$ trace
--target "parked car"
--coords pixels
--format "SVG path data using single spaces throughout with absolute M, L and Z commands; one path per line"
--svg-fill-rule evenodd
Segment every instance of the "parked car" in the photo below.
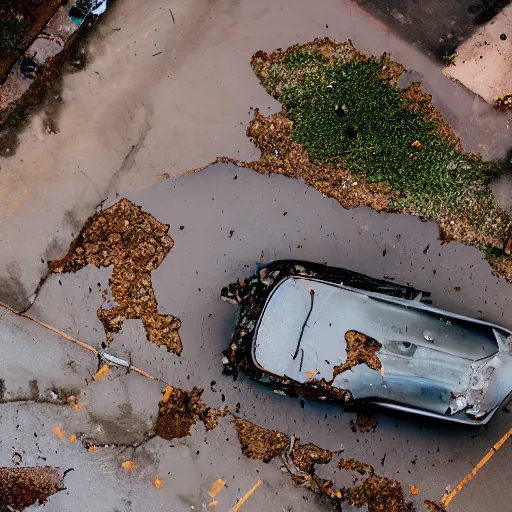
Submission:
M 269 384 L 278 392 L 294 396 L 309 396 L 345 404 L 370 403 L 383 407 L 466 424 L 479 425 L 487 423 L 502 403 L 512 397 L 512 332 L 498 325 L 435 308 L 430 303 L 428 293 L 388 281 L 375 279 L 352 271 L 304 261 L 282 260 L 259 266 L 255 275 L 222 289 L 221 297 L 228 302 L 241 306 L 229 348 L 224 353 L 224 372 L 236 376 L 241 370 L 255 380 Z

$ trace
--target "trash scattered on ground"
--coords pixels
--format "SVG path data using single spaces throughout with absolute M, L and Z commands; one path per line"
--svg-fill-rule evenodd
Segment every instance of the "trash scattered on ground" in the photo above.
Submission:
M 32 505 L 37 503 L 44 504 L 49 496 L 65 489 L 60 474 L 59 468 L 46 466 L 40 467 L 8 468 L 0 468 L 0 511 L 4 512 L 19 512 Z
M 260 460 L 267 463 L 280 454 L 287 448 L 289 441 L 288 436 L 278 431 L 265 429 L 249 421 L 234 417 L 233 422 L 235 427 L 242 452 L 247 457 L 256 460 Z
M 113 340 L 112 333 L 120 333 L 125 319 L 141 319 L 148 340 L 160 346 L 165 345 L 168 351 L 180 355 L 182 351 L 182 343 L 178 332 L 181 324 L 179 319 L 171 315 L 160 315 L 157 310 L 157 303 L 152 286 L 151 271 L 156 270 L 175 243 L 167 233 L 169 226 L 160 223 L 155 218 L 127 199 L 122 199 L 110 208 L 96 213 L 87 221 L 78 236 L 72 243 L 68 254 L 60 260 L 50 262 L 51 271 L 57 273 L 76 272 L 90 264 L 100 267 L 113 266 L 112 276 L 110 280 L 112 297 L 115 304 L 109 309 L 99 308 L 97 314 L 105 329 L 107 345 Z
M 71 434 L 69 437 L 69 441 L 70 443 L 74 443 L 77 439 L 77 438 L 76 434 Z
M 419 489 L 415 486 L 411 486 L 410 491 L 411 495 L 415 495 L 419 494 Z
M 190 435 L 192 426 L 199 420 L 203 422 L 207 430 L 213 430 L 217 425 L 219 416 L 225 416 L 229 412 L 227 407 L 220 409 L 214 409 L 209 407 L 201 400 L 201 396 L 204 390 L 195 387 L 189 392 L 174 387 L 169 394 L 166 387 L 167 401 L 161 401 L 159 407 L 159 411 L 155 427 L 155 433 L 164 439 L 169 440 L 186 437 Z
M 247 501 L 247 500 L 256 490 L 262 483 L 262 480 L 258 480 L 254 486 L 240 499 L 232 509 L 232 512 L 238 512 L 243 504 Z

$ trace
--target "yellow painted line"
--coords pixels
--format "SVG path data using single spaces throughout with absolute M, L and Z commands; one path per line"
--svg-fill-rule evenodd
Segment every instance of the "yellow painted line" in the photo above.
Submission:
M 449 504 L 452 500 L 464 487 L 492 457 L 505 443 L 512 435 L 512 427 L 486 454 L 475 466 L 471 472 L 462 480 L 452 492 L 444 496 L 441 502 L 444 508 L 447 508 Z
M 232 509 L 232 512 L 237 512 L 240 508 L 262 483 L 261 479 L 256 482 L 256 483 L 246 494 L 246 495 L 241 498 Z

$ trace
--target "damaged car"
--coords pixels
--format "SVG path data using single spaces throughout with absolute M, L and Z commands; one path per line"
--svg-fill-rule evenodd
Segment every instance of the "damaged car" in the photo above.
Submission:
M 292 260 L 282 260 L 259 265 L 254 275 L 225 287 L 220 294 L 223 300 L 240 307 L 230 346 L 223 354 L 224 373 L 237 377 L 240 370 L 258 381 L 271 385 L 276 393 L 334 401 L 343 404 L 371 403 L 383 407 L 477 426 L 487 423 L 500 406 L 512 397 L 512 332 L 500 326 L 433 307 L 428 293 L 385 280 L 376 279 L 348 270 L 315 263 Z

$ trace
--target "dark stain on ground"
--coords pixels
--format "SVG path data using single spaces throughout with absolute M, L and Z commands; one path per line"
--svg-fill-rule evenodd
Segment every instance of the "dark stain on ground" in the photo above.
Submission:
M 30 303 L 28 299 L 28 294 L 21 279 L 22 272 L 18 262 L 11 262 L 6 265 L 7 276 L 4 277 L 0 276 L 0 302 L 7 304 L 17 311 L 22 311 L 29 307 Z
M 331 384 L 338 375 L 360 364 L 365 364 L 371 369 L 377 371 L 381 369 L 382 365 L 376 353 L 382 348 L 381 343 L 369 336 L 357 331 L 347 331 L 345 334 L 347 360 L 341 365 L 334 366 L 333 375 Z
M 111 309 L 98 308 L 97 315 L 105 328 L 107 344 L 113 340 L 112 333 L 120 333 L 125 319 L 141 319 L 148 340 L 159 346 L 164 345 L 168 351 L 180 355 L 182 351 L 182 345 L 178 330 L 182 321 L 171 315 L 159 315 L 157 309 L 157 303 L 152 285 L 151 272 L 158 267 L 174 245 L 173 239 L 167 234 L 169 226 L 158 222 L 155 218 L 127 199 L 123 199 L 108 209 L 98 212 L 88 219 L 78 236 L 72 243 L 67 255 L 60 260 L 49 262 L 50 270 L 57 273 L 75 272 L 90 264 L 100 267 L 113 266 L 112 276 L 110 280 L 112 297 L 115 304 Z
M 242 452 L 246 457 L 268 463 L 275 457 L 279 455 L 288 447 L 289 441 L 289 437 L 280 431 L 266 429 L 246 420 L 235 417 L 233 421 L 236 431 Z
M 60 474 L 59 468 L 47 466 L 43 467 L 7 468 L 0 468 L 0 512 L 16 512 L 21 511 L 37 502 L 41 504 L 45 503 L 48 497 L 56 493 L 65 489 Z
M 361 507 L 366 504 L 369 512 L 413 512 L 415 508 L 412 502 L 406 502 L 402 486 L 397 482 L 388 478 L 376 475 L 372 466 L 367 464 L 362 463 L 354 459 L 341 459 L 338 464 L 338 469 L 356 472 L 365 477 L 361 484 L 352 488 L 344 488 L 340 490 L 343 500 L 357 507 Z
M 460 44 L 471 36 L 474 31 L 481 25 L 489 21 L 508 4 L 510 0 L 460 0 L 456 1 L 428 0 L 421 2 L 413 2 L 409 0 L 354 0 L 362 7 L 380 19 L 387 25 L 407 40 L 419 46 L 430 55 L 440 60 L 453 53 Z
M 159 403 L 159 411 L 155 427 L 155 433 L 164 439 L 169 440 L 186 437 L 190 435 L 192 426 L 199 420 L 203 422 L 207 431 L 214 429 L 218 424 L 218 417 L 228 414 L 227 407 L 220 409 L 214 409 L 209 407 L 201 400 L 201 396 L 204 390 L 199 388 L 195 387 L 189 392 L 181 389 L 168 387 L 162 401 Z
M 370 405 L 365 404 L 358 409 L 356 419 L 350 421 L 351 428 L 354 432 L 358 431 L 363 432 L 374 432 L 378 424 L 378 416 L 376 410 Z

